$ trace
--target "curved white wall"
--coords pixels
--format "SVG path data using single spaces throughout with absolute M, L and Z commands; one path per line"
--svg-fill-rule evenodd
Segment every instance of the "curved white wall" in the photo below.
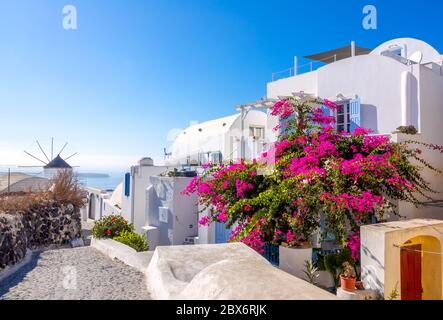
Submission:
M 397 38 L 399 39 L 394 39 L 386 42 L 382 44 L 370 53 L 372 55 L 380 55 L 383 51 L 387 50 L 392 46 L 397 45 L 405 49 L 404 57 L 409 58 L 414 52 L 419 51 L 423 53 L 423 59 L 422 63 L 435 62 L 439 61 L 441 56 L 439 52 L 434 48 L 430 45 L 423 41 L 417 39 L 411 38 Z

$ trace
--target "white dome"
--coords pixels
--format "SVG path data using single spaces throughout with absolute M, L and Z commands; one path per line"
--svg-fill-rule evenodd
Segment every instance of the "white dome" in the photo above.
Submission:
M 236 120 L 240 118 L 241 114 L 240 113 L 234 115 L 209 121 L 190 126 L 184 130 L 178 135 L 173 144 L 171 150 L 173 159 L 179 159 L 184 158 L 188 155 L 193 154 L 197 154 L 203 152 L 216 152 L 221 142 L 220 141 L 224 134 L 228 132 L 235 122 Z
M 402 55 L 404 58 L 408 58 L 417 52 L 421 52 L 423 56 L 422 63 L 436 62 L 441 61 L 441 54 L 434 48 L 432 46 L 421 40 L 416 39 L 412 38 L 398 38 L 386 42 L 382 44 L 373 50 L 370 54 L 373 55 L 379 55 L 383 52 L 391 49 L 397 47 L 402 49 Z
M 145 157 L 139 160 L 139 165 L 142 166 L 153 166 L 154 164 L 154 162 L 152 158 L 149 157 Z

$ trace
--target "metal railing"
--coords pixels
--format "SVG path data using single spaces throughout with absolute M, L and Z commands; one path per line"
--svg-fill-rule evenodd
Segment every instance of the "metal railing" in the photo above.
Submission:
M 269 243 L 266 243 L 263 248 L 264 252 L 263 250 L 262 256 L 266 259 L 274 266 L 279 266 L 279 246 L 273 245 Z
M 279 266 L 279 246 L 275 245 L 273 245 L 270 243 L 265 243 L 263 250 L 262 256 L 270 262 L 271 264 L 275 266 Z M 315 266 L 316 265 L 319 258 L 319 255 L 324 256 L 328 254 L 334 254 L 340 252 L 342 249 L 337 248 L 333 249 L 312 248 L 312 262 Z
M 296 68 L 292 67 L 284 70 L 272 73 L 272 82 L 282 79 L 283 79 L 310 72 L 314 71 L 328 63 L 336 62 L 337 60 L 337 55 L 335 55 L 319 60 L 315 61 L 311 61 L 307 63 L 300 65 L 296 66 Z

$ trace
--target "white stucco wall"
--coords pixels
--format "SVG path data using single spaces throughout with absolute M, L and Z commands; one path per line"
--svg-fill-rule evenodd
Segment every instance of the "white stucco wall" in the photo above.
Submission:
M 207 153 L 221 152 L 224 161 L 232 160 L 236 160 L 240 158 L 240 138 L 242 134 L 241 127 L 241 114 L 230 116 L 205 122 L 195 125 L 183 130 L 174 142 L 171 148 L 172 153 L 171 158 L 166 161 L 167 164 L 172 165 L 186 164 L 189 160 L 198 162 L 200 160 L 205 162 L 210 160 L 204 158 Z M 249 137 L 249 125 L 258 126 L 266 128 L 267 118 L 265 113 L 257 110 L 252 110 L 244 117 L 244 136 L 247 141 Z M 259 141 L 254 143 L 246 143 L 245 146 L 252 146 L 246 150 L 262 150 L 256 147 L 260 145 Z M 254 157 L 254 153 L 247 152 L 246 158 Z
M 149 177 L 154 176 L 166 171 L 168 167 L 158 166 L 140 166 L 139 173 L 135 173 L 133 177 L 135 183 L 134 196 L 133 221 L 134 227 L 137 232 L 142 232 L 141 227 L 145 225 L 145 217 L 146 193 L 146 189 L 150 184 Z
M 208 226 L 206 226 L 198 225 L 198 244 L 214 244 L 215 242 L 215 223 L 212 223 Z M 199 219 L 200 219 L 204 216 L 208 216 L 208 211 L 207 209 L 199 213 Z M 203 207 L 199 207 L 199 211 L 203 209 Z
M 246 114 L 243 123 L 243 133 L 245 149 L 245 159 L 252 159 L 258 157 L 264 150 L 264 143 L 268 142 L 267 131 L 267 116 L 265 112 L 252 110 Z M 224 160 L 238 160 L 241 158 L 240 151 L 240 139 L 242 135 L 241 126 L 241 118 L 239 117 L 234 122 L 230 130 L 226 134 L 224 140 L 225 141 L 224 156 Z M 255 140 L 249 136 L 249 126 L 263 127 L 265 130 L 265 136 L 264 140 Z
M 269 99 L 290 95 L 294 92 L 303 91 L 317 95 L 323 98 L 335 99 L 339 93 L 352 98 L 357 95 L 361 100 L 361 126 L 373 129 L 375 133 L 391 133 L 401 125 L 401 73 L 412 69 L 391 58 L 375 55 L 363 55 L 346 59 L 324 66 L 316 71 L 269 83 L 267 95 Z M 277 123 L 276 118 L 268 122 L 268 127 L 274 127 Z
M 416 72 L 419 76 L 419 94 L 420 112 L 419 116 L 420 120 L 420 134 L 411 136 L 399 134 L 394 136 L 394 141 L 404 141 L 411 140 L 439 145 L 443 145 L 443 76 L 431 70 L 424 66 L 416 66 Z M 410 204 L 404 203 L 400 203 L 399 208 L 400 214 L 409 218 L 432 218 L 443 219 L 442 207 L 432 206 L 416 207 Z M 436 192 L 427 194 L 436 200 L 443 200 L 443 175 L 437 173 L 424 167 L 421 163 L 414 162 L 423 168 L 422 174 L 425 180 L 429 182 L 431 186 Z M 443 172 L 443 155 L 436 151 L 432 151 L 420 145 L 412 145 L 411 148 L 418 148 L 423 151 L 421 156 L 433 166 Z M 427 201 L 426 198 L 421 200 Z
M 313 94 L 318 95 L 318 76 L 317 71 L 312 71 L 314 72 L 310 72 L 279 80 L 271 82 L 267 84 L 267 97 L 276 99 L 280 96 L 290 96 L 294 92 L 302 91 Z
M 375 133 L 391 133 L 401 125 L 401 76 L 402 72 L 410 70 L 408 67 L 392 59 L 387 57 L 368 55 L 363 55 L 350 58 L 333 63 L 318 70 L 318 94 L 320 97 L 332 99 L 339 94 L 352 97 L 358 95 L 361 101 L 361 126 L 373 129 Z
M 181 177 L 166 177 L 152 176 L 148 179 L 151 186 L 146 190 L 146 205 L 144 221 L 144 226 L 155 227 L 158 238 L 155 245 L 182 245 L 186 237 L 194 237 L 198 235 L 197 219 L 198 215 L 197 198 L 195 194 L 189 196 L 180 194 L 193 178 Z M 154 249 L 153 245 L 150 249 Z
M 430 45 L 420 40 L 409 38 L 401 38 L 385 42 L 368 55 L 354 56 L 322 67 L 315 71 L 276 81 L 267 84 L 267 98 L 274 98 L 290 95 L 294 92 L 304 91 L 324 98 L 333 99 L 340 93 L 347 97 L 358 95 L 361 101 L 361 126 L 372 129 L 377 133 L 384 134 L 394 132 L 398 126 L 405 125 L 402 121 L 402 96 L 407 98 L 407 106 L 410 110 L 408 115 L 409 123 L 421 129 L 433 123 L 440 123 L 440 112 L 437 120 L 423 119 L 419 124 L 420 104 L 432 104 L 435 112 L 435 99 L 440 97 L 442 90 L 441 81 L 438 77 L 438 73 L 443 73 L 441 69 L 441 55 Z M 406 59 L 415 52 L 420 51 L 423 55 L 422 63 L 436 62 L 433 75 L 429 70 L 421 71 L 427 67 L 416 65 L 408 66 L 392 58 L 379 55 L 391 46 L 400 43 L 405 49 L 403 53 Z M 267 127 L 274 127 L 277 123 L 277 119 L 270 119 Z M 402 88 L 402 77 L 409 80 Z M 420 77 L 424 78 L 419 88 Z M 408 78 L 404 76 L 409 72 Z M 436 131 L 443 136 L 439 130 Z

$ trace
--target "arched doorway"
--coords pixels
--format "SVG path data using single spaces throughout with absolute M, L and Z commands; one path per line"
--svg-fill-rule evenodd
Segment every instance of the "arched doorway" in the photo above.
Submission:
M 430 236 L 418 236 L 408 240 L 402 245 L 400 253 L 400 265 L 401 297 L 402 300 L 441 300 L 442 294 L 441 244 L 437 238 Z

